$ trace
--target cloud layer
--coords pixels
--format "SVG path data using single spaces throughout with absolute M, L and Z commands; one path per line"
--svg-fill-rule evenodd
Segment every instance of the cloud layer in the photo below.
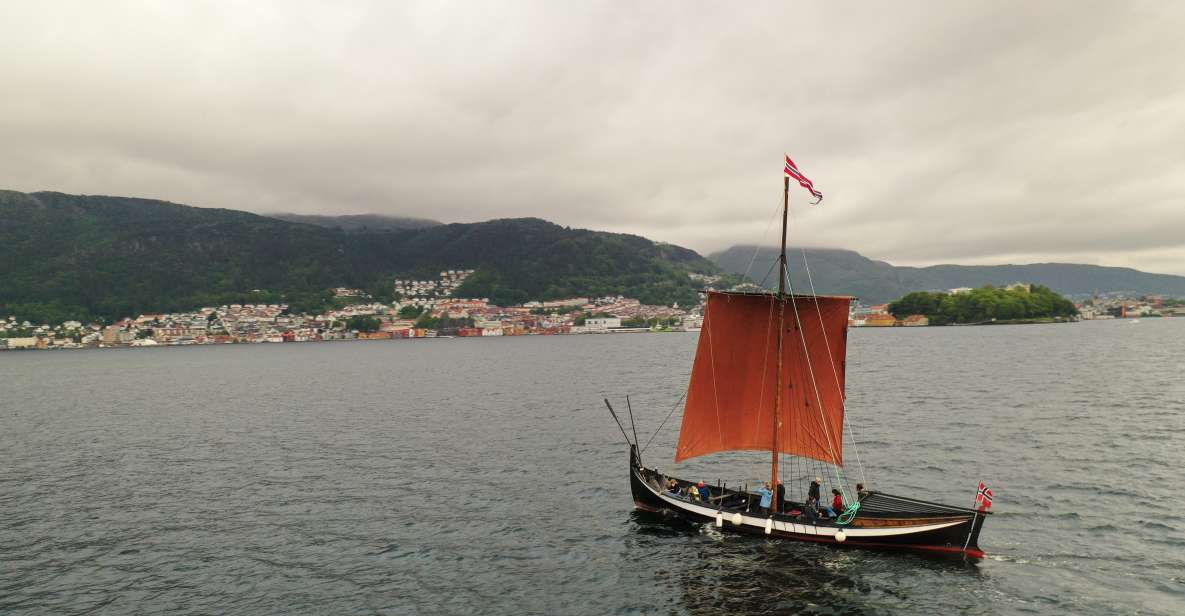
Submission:
M 632 232 L 706 251 L 776 239 L 770 223 L 780 201 L 780 154 L 788 150 L 828 198 L 811 208 L 804 192 L 795 192 L 793 239 L 807 244 L 841 246 L 897 263 L 1059 261 L 1092 262 L 1185 274 L 1185 38 L 1185 7 L 1171 3 L 813 3 L 809 4 L 629 3 L 147 3 L 10 4 L 0 11 L 7 32 L 0 40 L 0 188 L 155 197 L 202 206 L 305 213 L 385 213 L 461 221 L 535 215 L 571 225 Z

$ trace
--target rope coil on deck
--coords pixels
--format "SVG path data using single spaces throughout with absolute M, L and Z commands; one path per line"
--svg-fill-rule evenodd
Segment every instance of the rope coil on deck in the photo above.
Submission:
M 836 518 L 836 524 L 841 526 L 849 524 L 852 522 L 860 508 L 860 502 L 855 502 L 848 507 L 845 511 Z

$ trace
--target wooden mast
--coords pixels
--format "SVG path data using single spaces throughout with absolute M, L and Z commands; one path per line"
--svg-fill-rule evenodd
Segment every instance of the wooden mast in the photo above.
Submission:
M 784 179 L 784 195 L 781 240 L 778 269 L 778 289 L 776 299 L 778 310 L 777 357 L 774 385 L 775 389 L 773 403 L 773 424 L 771 486 L 774 493 L 771 503 L 771 511 L 776 513 L 780 505 L 778 497 L 778 484 L 780 448 L 779 438 L 781 425 L 780 407 L 783 352 L 785 294 L 785 277 L 787 273 L 786 240 L 787 233 L 789 174 Z

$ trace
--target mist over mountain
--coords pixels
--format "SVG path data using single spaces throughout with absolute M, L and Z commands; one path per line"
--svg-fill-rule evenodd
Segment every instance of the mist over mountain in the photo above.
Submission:
M 321 215 L 306 215 L 291 213 L 272 213 L 265 216 L 291 222 L 309 224 L 327 228 L 351 231 L 366 230 L 395 230 L 422 229 L 442 225 L 440 221 L 422 218 L 393 216 L 373 214 L 341 215 L 337 216 Z
M 1063 263 L 1012 264 L 987 266 L 939 265 L 924 267 L 897 266 L 871 259 L 851 250 L 807 247 L 805 267 L 802 248 L 792 248 L 787 252 L 792 287 L 797 291 L 809 291 L 812 279 L 816 292 L 855 295 L 866 303 L 882 303 L 896 299 L 910 292 L 1029 282 L 1046 286 L 1061 294 L 1082 296 L 1096 293 L 1126 293 L 1134 295 L 1159 294 L 1185 296 L 1185 276 L 1148 273 L 1129 268 Z M 777 277 L 772 271 L 778 252 L 777 248 L 739 245 L 710 255 L 709 259 L 728 272 L 743 274 L 748 270 L 749 277 L 771 288 L 776 286 Z
M 627 295 L 651 304 L 696 303 L 698 286 L 687 273 L 714 273 L 719 268 L 693 251 L 631 235 L 567 228 L 536 218 L 504 219 L 468 224 L 439 224 L 418 228 L 330 227 L 292 222 L 230 209 L 202 208 L 137 198 L 0 191 L 0 313 L 49 322 L 67 319 L 116 318 L 148 312 L 175 311 L 228 303 L 289 303 L 295 310 L 319 310 L 328 300 L 328 289 L 340 286 L 362 288 L 377 298 L 391 298 L 394 278 L 435 278 L 444 269 L 477 270 L 456 292 L 463 297 L 485 297 L 500 305 L 581 295 Z

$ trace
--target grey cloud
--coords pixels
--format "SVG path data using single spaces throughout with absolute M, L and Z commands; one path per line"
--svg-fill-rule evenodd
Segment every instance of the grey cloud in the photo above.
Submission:
M 474 3 L 298 3 L 11 4 L 0 17 L 12 27 L 0 41 L 0 187 L 145 196 L 205 206 L 310 213 L 389 213 L 463 222 L 505 216 L 541 216 L 563 224 L 637 233 L 707 251 L 761 240 L 780 198 L 780 156 L 789 150 L 828 197 L 816 208 L 796 191 L 793 237 L 804 244 L 842 246 L 901 263 L 1108 259 L 1120 264 L 1185 274 L 1185 159 L 1178 153 L 1185 134 L 1185 44 L 1179 35 L 1185 9 L 1171 3 L 817 4 L 661 4 L 506 2 Z

